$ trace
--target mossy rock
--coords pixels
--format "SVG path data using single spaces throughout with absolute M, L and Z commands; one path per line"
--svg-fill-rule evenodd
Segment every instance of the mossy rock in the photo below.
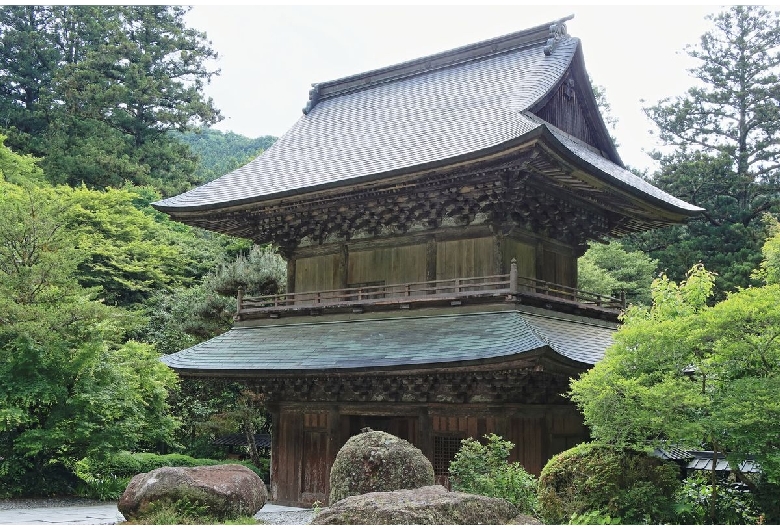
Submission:
M 118 502 L 118 509 L 128 521 L 144 517 L 147 512 L 155 512 L 162 506 L 188 507 L 194 514 L 218 520 L 232 519 L 244 516 L 252 516 L 264 506 L 268 496 L 267 489 L 259 476 L 247 467 L 239 465 L 217 465 L 213 466 L 179 467 L 164 467 L 134 476 Z
M 349 496 L 359 495 L 371 492 L 381 492 L 405 489 L 412 489 L 433 485 L 435 480 L 433 466 L 420 450 L 407 441 L 382 431 L 369 431 L 351 437 L 339 451 L 332 466 L 330 477 L 330 505 Z
M 320 511 L 311 523 L 315 525 L 484 525 L 508 524 L 517 521 L 518 509 L 506 500 L 459 492 L 449 492 L 442 486 L 427 486 L 422 488 L 384 492 L 374 492 L 345 498 Z M 521 524 L 526 524 L 527 519 Z
M 629 449 L 619 449 L 595 443 L 584 443 L 554 456 L 543 469 L 539 479 L 539 510 L 547 524 L 566 524 L 572 515 L 596 512 L 621 520 L 625 524 L 659 523 L 670 522 L 673 516 L 674 495 L 679 483 L 679 470 L 676 465 L 646 453 Z

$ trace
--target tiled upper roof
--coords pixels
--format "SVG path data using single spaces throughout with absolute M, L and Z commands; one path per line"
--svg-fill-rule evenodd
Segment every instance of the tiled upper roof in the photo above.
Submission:
M 578 146 L 557 134 L 552 126 L 527 112 L 555 89 L 579 50 L 579 40 L 563 34 L 550 54 L 545 49 L 550 35 L 549 24 L 383 69 L 315 85 L 306 112 L 292 128 L 259 157 L 239 169 L 180 195 L 156 202 L 156 208 L 170 213 L 204 210 L 249 203 L 347 184 L 379 179 L 386 175 L 443 164 L 514 144 L 551 131 L 568 150 L 611 178 L 668 207 L 690 213 L 701 209 L 674 198 L 634 176 L 617 164 Z
M 539 126 L 518 113 L 546 93 L 568 65 L 579 41 L 570 39 L 557 48 L 553 55 L 546 57 L 539 47 L 526 48 L 378 85 L 319 102 L 308 114 L 303 116 L 263 154 L 248 164 L 216 180 L 177 196 L 155 203 L 163 209 L 239 203 L 258 197 L 267 197 L 336 183 L 439 161 L 494 146 L 526 134 Z M 539 79 L 527 79 L 535 72 L 552 72 Z
M 511 310 L 507 311 L 344 321 L 270 325 L 255 327 L 236 327 L 222 335 L 174 354 L 163 357 L 163 362 L 174 369 L 186 371 L 207 371 L 220 370 L 265 372 L 335 370 L 388 368 L 453 362 L 486 360 L 524 353 L 547 347 L 577 363 L 591 365 L 601 359 L 605 350 L 611 344 L 614 326 L 604 322 L 539 310 Z

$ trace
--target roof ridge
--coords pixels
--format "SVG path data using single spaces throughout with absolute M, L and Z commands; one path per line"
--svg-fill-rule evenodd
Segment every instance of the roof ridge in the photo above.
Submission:
M 319 101 L 344 94 L 361 90 L 383 83 L 488 57 L 521 48 L 544 44 L 544 55 L 550 55 L 559 41 L 568 38 L 565 22 L 574 18 L 573 14 L 566 17 L 520 31 L 493 38 L 388 66 L 333 80 L 313 84 L 309 94 L 309 99 L 302 112 L 307 115 Z

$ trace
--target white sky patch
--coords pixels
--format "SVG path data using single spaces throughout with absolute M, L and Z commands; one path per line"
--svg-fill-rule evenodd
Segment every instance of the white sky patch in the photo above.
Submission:
M 252 137 L 284 134 L 302 114 L 311 84 L 355 74 L 525 29 L 573 14 L 575 19 L 566 22 L 569 34 L 582 40 L 586 67 L 595 84 L 602 85 L 618 122 L 615 134 L 624 163 L 640 169 L 656 167 L 645 152 L 660 146 L 650 131 L 654 127 L 641 109 L 667 97 L 682 95 L 694 82 L 687 70 L 696 64 L 683 51 L 686 44 L 695 44 L 710 25 L 705 16 L 718 10 L 718 6 L 589 6 L 585 5 L 409 6 L 216 6 L 196 5 L 186 19 L 189 26 L 206 32 L 219 56 L 216 66 L 222 71 L 205 90 L 226 118 L 215 128 Z

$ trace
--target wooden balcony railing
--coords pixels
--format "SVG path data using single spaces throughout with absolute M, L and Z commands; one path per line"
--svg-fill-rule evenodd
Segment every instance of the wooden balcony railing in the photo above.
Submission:
M 292 308 L 301 309 L 324 307 L 355 306 L 422 301 L 449 298 L 508 295 L 535 295 L 607 309 L 625 309 L 625 299 L 592 293 L 574 288 L 532 278 L 518 276 L 516 264 L 513 260 L 510 274 L 385 285 L 369 286 L 246 297 L 241 289 L 238 294 L 238 320 L 246 316 L 277 312 Z

